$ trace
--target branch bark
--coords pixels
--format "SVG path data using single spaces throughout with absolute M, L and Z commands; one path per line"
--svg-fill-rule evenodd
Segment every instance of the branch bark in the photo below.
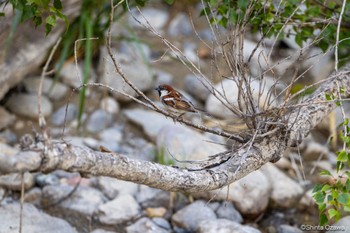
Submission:
M 227 185 L 258 169 L 269 161 L 275 161 L 279 159 L 286 148 L 299 144 L 317 124 L 337 106 L 334 101 L 326 101 L 325 94 L 336 95 L 337 89 L 336 80 L 343 87 L 346 95 L 350 93 L 350 64 L 349 64 L 337 73 L 333 74 L 329 80 L 321 85 L 310 97 L 303 101 L 304 105 L 289 112 L 285 118 L 281 120 L 277 133 L 272 134 L 258 141 L 251 140 L 236 151 L 229 151 L 213 156 L 206 162 L 198 164 L 196 169 L 182 169 L 158 164 L 151 162 L 132 159 L 120 154 L 93 151 L 89 149 L 70 145 L 64 142 L 56 141 L 49 143 L 38 137 L 34 140 L 27 136 L 23 138 L 22 151 L 11 158 L 0 155 L 0 174 L 6 174 L 14 172 L 33 172 L 37 171 L 48 172 L 56 169 L 60 169 L 71 172 L 78 172 L 85 176 L 107 176 L 150 186 L 168 191 L 195 192 L 213 190 Z

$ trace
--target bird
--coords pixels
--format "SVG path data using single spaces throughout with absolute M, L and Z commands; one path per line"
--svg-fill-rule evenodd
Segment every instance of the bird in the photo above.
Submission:
M 194 106 L 195 105 L 182 94 L 169 85 L 165 84 L 162 84 L 157 87 L 154 89 L 158 92 L 161 103 L 171 112 L 172 112 L 176 114 L 181 114 L 176 118 L 181 118 L 184 114 L 188 112 L 195 113 L 202 113 L 206 115 L 211 117 L 212 116 L 205 111 Z

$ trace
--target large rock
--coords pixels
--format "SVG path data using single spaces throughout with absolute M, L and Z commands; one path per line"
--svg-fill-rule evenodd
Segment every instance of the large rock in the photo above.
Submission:
M 304 191 L 302 187 L 296 182 L 290 178 L 272 164 L 271 163 L 267 163 L 260 169 L 269 180 L 272 185 L 272 189 L 271 198 L 274 204 L 280 207 L 287 208 L 291 208 L 297 204 L 301 197 Z
M 336 223 L 330 226 L 327 226 L 328 228 L 326 233 L 339 233 L 350 232 L 350 216 L 344 216 Z
M 134 27 L 140 28 L 144 28 L 147 23 L 148 22 L 151 26 L 157 30 L 161 30 L 165 24 L 166 24 L 169 17 L 169 12 L 158 9 L 152 8 L 143 8 L 141 13 L 136 10 L 138 9 L 133 9 L 128 17 L 129 24 Z M 135 16 L 137 20 L 134 19 Z
M 0 130 L 1 130 L 8 127 L 13 124 L 16 119 L 16 118 L 13 114 L 9 113 L 6 109 L 0 106 Z
M 173 18 L 169 25 L 168 32 L 169 35 L 172 36 L 188 36 L 192 34 L 193 30 L 189 17 L 185 14 L 183 13 L 179 13 Z
M 126 195 L 121 195 L 116 198 L 113 200 L 105 203 L 99 206 L 98 211 L 98 217 L 101 223 L 109 225 L 120 224 L 130 221 L 134 219 L 139 216 L 140 212 L 140 206 L 132 196 L 128 194 L 124 194 Z
M 235 222 L 225 219 L 209 219 L 211 220 L 204 221 L 199 225 L 196 231 L 198 233 L 262 233 L 257 229 L 249 226 L 245 226 Z
M 235 108 L 238 109 L 238 96 L 239 90 L 237 84 L 232 80 L 226 79 L 219 83 L 214 86 L 215 89 L 225 97 L 217 95 L 217 97 L 212 94 L 210 94 L 206 102 L 206 109 L 211 115 L 226 119 L 230 119 L 235 116 L 229 109 L 222 104 L 221 99 L 224 103 L 228 103 Z M 273 80 L 268 79 L 264 79 L 263 83 L 260 87 L 259 81 L 252 81 L 250 84 L 253 98 L 257 103 L 259 99 L 259 104 L 260 110 L 267 109 L 271 106 L 275 106 L 277 104 L 273 97 L 273 92 L 271 88 L 273 84 Z M 244 112 L 246 104 L 242 101 L 243 110 Z M 267 98 L 271 95 L 272 95 L 271 99 Z M 227 98 L 227 100 L 224 99 Z
M 174 226 L 184 229 L 190 232 L 194 232 L 203 222 L 211 220 L 216 219 L 216 216 L 214 212 L 211 208 L 207 206 L 206 202 L 202 201 L 195 201 L 193 203 L 178 211 L 173 215 L 171 219 Z
M 122 71 L 125 77 L 138 88 L 142 91 L 145 91 L 151 88 L 153 84 L 153 76 L 152 71 L 148 65 L 142 60 L 136 57 L 132 57 L 122 54 L 113 51 L 114 56 Z M 121 76 L 117 73 L 115 68 L 105 48 L 103 48 L 101 52 L 100 68 L 101 74 L 101 83 L 112 87 L 115 91 L 111 93 L 120 101 L 131 101 L 131 99 L 117 92 L 125 93 L 134 97 L 138 95 L 129 85 L 124 82 Z
M 31 204 L 23 203 L 23 213 L 22 232 L 29 233 L 42 233 L 46 232 L 55 233 L 77 233 L 77 231 L 65 221 L 61 219 L 51 216 L 39 210 Z M 17 203 L 13 203 L 11 204 L 4 204 L 0 205 L 0 233 L 19 233 L 19 227 L 20 205 Z
M 43 82 L 42 83 L 42 93 L 46 95 L 53 100 L 58 100 L 66 96 L 67 90 L 68 92 L 68 87 L 65 85 L 59 82 L 55 82 L 55 81 L 49 78 L 44 78 Z M 41 79 L 40 77 L 28 77 L 23 80 L 24 85 L 26 89 L 29 93 L 32 93 L 37 94 L 38 92 Z
M 36 119 L 38 118 L 38 98 L 36 94 L 13 94 L 9 99 L 6 104 L 6 105 L 13 113 L 21 115 L 25 117 L 28 117 Z M 41 110 L 43 115 L 45 116 L 49 116 L 52 112 L 52 105 L 50 101 L 47 97 L 43 96 L 41 98 Z
M 14 174 L 9 174 L 0 176 L 0 186 L 3 187 L 8 188 L 6 189 L 20 191 L 21 189 L 22 183 L 21 174 L 19 173 L 12 173 Z M 31 173 L 26 173 L 25 172 L 23 181 L 24 183 L 24 189 L 27 190 L 33 187 L 35 183 L 35 179 L 33 174 Z

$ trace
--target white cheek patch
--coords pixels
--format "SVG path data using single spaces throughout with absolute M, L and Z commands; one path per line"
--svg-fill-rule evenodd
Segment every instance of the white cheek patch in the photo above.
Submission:
M 162 97 L 166 95 L 168 95 L 168 91 L 166 90 L 162 90 L 160 91 L 161 93 L 160 97 L 161 96 Z
M 171 97 L 167 97 L 169 98 L 164 98 L 164 101 L 173 101 L 175 99 Z

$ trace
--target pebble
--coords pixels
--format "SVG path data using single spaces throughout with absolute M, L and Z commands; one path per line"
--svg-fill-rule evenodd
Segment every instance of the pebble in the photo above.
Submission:
M 57 81 L 57 82 L 50 78 L 44 78 L 42 85 L 42 93 L 48 96 L 50 99 L 55 100 L 59 100 L 66 96 L 67 90 L 68 92 L 68 87 L 65 85 Z M 41 78 L 39 77 L 28 77 L 23 80 L 24 88 L 30 93 L 37 94 L 38 92 Z
M 342 233 L 349 232 L 350 228 L 350 216 L 344 216 L 340 219 L 339 219 L 337 223 L 331 225 L 327 231 L 326 233 Z
M 200 226 L 205 222 L 214 219 L 216 219 L 216 216 L 214 212 L 211 208 L 206 205 L 206 202 L 198 200 L 194 202 L 180 210 L 175 213 L 171 218 L 173 225 L 179 228 L 183 228 L 188 231 L 190 232 L 194 232 Z
M 114 98 L 110 97 L 106 97 L 102 99 L 100 105 L 101 109 L 108 113 L 113 114 L 117 114 L 119 111 L 120 107 L 118 103 Z
M 45 174 L 39 173 L 39 174 L 35 176 L 35 182 L 39 187 L 43 187 L 47 185 L 56 185 L 60 183 L 59 179 L 55 174 L 51 173 Z
M 13 143 L 17 142 L 17 135 L 9 129 L 5 129 L 0 132 L 0 142 L 3 142 L 9 144 L 15 144 Z
M 22 232 L 39 232 L 62 233 L 77 233 L 77 231 L 68 223 L 62 219 L 53 217 L 38 209 L 34 205 L 27 203 L 23 203 L 23 213 Z M 19 227 L 20 205 L 17 203 L 13 203 L 9 204 L 4 204 L 0 205 L 0 232 L 7 233 L 16 233 L 20 232 Z
M 12 112 L 19 115 L 32 118 L 37 119 L 39 115 L 38 112 L 38 98 L 36 94 L 13 94 L 9 99 L 6 104 L 6 105 L 10 110 Z M 41 100 L 42 98 L 41 106 L 42 114 L 47 117 L 47 116 L 51 115 L 52 111 L 52 104 L 48 98 L 42 95 Z
M 189 36 L 192 34 L 193 30 L 189 17 L 185 14 L 183 13 L 179 13 L 173 18 L 169 25 L 168 30 L 168 34 L 171 36 Z
M 171 232 L 167 230 L 160 227 L 156 224 L 150 219 L 145 217 L 143 217 L 133 224 L 125 228 L 126 229 L 126 233 L 141 233 L 139 232 L 146 233 L 169 233 Z
M 152 221 L 160 227 L 164 229 L 169 230 L 171 229 L 171 225 L 170 225 L 169 221 L 163 218 L 158 217 L 154 217 L 153 219 L 152 217 Z
M 152 188 L 144 185 L 140 185 L 139 191 L 136 194 L 136 199 L 140 204 L 143 208 L 152 207 L 163 207 L 168 208 L 170 201 L 170 193 L 159 189 Z
M 169 13 L 166 11 L 158 9 L 152 8 L 143 8 L 141 12 L 143 13 L 141 13 L 135 9 L 131 11 L 133 13 L 128 16 L 129 25 L 133 27 L 140 28 L 144 28 L 148 21 L 150 25 L 158 31 L 162 29 L 165 25 L 167 22 L 169 17 Z M 140 20 L 141 24 L 134 19 L 133 17 L 135 17 L 139 22 Z
M 260 233 L 262 232 L 257 229 L 249 226 L 245 226 L 238 223 L 225 219 L 209 219 L 206 221 L 202 221 L 199 225 L 196 231 L 196 233 Z
M 272 189 L 271 198 L 274 203 L 279 207 L 284 208 L 291 208 L 295 206 L 299 201 L 303 192 L 303 188 L 296 182 L 290 178 L 272 164 L 271 163 L 267 163 L 260 169 L 269 180 L 272 185 Z
M 59 108 L 52 114 L 51 119 L 51 123 L 54 125 L 59 126 L 63 126 L 65 122 L 68 123 L 77 118 L 78 114 L 78 108 L 75 104 L 69 103 L 67 108 L 67 105 L 62 106 Z
M 210 93 L 210 91 L 197 79 L 199 78 L 192 74 L 190 74 L 185 77 L 185 90 L 189 92 L 192 95 L 199 100 L 204 101 L 202 102 L 206 101 Z
M 112 125 L 111 124 L 113 120 L 113 116 L 105 111 L 100 109 L 94 111 L 89 117 L 86 124 L 86 128 L 89 132 L 94 133 L 96 133 L 104 129 L 110 125 Z
M 20 191 L 21 189 L 22 183 L 21 174 L 19 173 L 11 173 L 13 174 L 9 174 L 0 176 L 0 186 L 6 188 L 10 190 Z M 31 173 L 26 172 L 25 174 L 24 172 L 24 180 L 23 178 L 24 184 L 24 189 L 27 190 L 31 188 L 35 185 L 35 179 L 33 174 Z
M 283 225 L 278 226 L 278 232 L 281 233 L 302 233 L 304 232 L 300 229 L 296 227 L 284 224 L 281 224 Z
M 243 219 L 241 215 L 234 207 L 232 203 L 233 202 L 223 202 L 216 211 L 217 217 L 227 219 L 235 222 L 242 223 L 243 221 Z
M 0 130 L 4 129 L 10 126 L 15 122 L 16 118 L 16 116 L 10 113 L 4 108 L 0 106 Z
M 107 231 L 103 229 L 96 229 L 91 232 L 89 233 L 116 233 L 118 232 L 112 231 Z
M 81 64 L 79 62 L 77 68 L 76 67 L 75 63 L 66 63 L 62 68 L 59 74 L 63 82 L 70 86 L 74 88 L 76 88 L 82 85 L 83 81 L 82 82 L 83 74 L 83 69 Z
M 146 208 L 146 213 L 147 217 L 153 218 L 156 217 L 163 217 L 167 211 L 167 209 L 163 207 L 152 208 L 148 207 L 150 208 Z
M 174 78 L 172 74 L 162 70 L 156 69 L 154 71 L 156 79 L 155 82 L 155 86 L 158 86 L 162 84 L 171 84 Z
M 26 191 L 24 196 L 24 200 L 26 203 L 30 203 L 36 206 L 40 206 L 42 199 L 42 190 L 36 186 L 28 191 Z
M 98 189 L 107 197 L 111 200 L 115 198 L 119 195 L 129 194 L 130 195 L 135 196 L 138 190 L 138 184 L 117 179 L 109 177 L 99 176 L 101 177 L 96 177 L 91 179 L 92 185 Z
M 98 217 L 100 222 L 104 224 L 111 225 L 126 223 L 127 222 L 137 218 L 140 214 L 140 207 L 139 205 L 134 198 L 134 197 L 128 194 L 123 194 L 125 195 L 119 195 L 118 197 L 99 206 L 98 211 Z
M 105 142 L 107 141 L 111 141 L 118 144 L 122 141 L 123 137 L 123 135 L 121 127 L 115 126 L 105 129 L 98 134 L 100 135 L 98 135 L 101 140 Z
M 7 156 L 11 156 L 17 154 L 20 150 L 18 148 L 12 147 L 8 145 L 1 142 L 0 143 L 0 149 L 1 155 Z

